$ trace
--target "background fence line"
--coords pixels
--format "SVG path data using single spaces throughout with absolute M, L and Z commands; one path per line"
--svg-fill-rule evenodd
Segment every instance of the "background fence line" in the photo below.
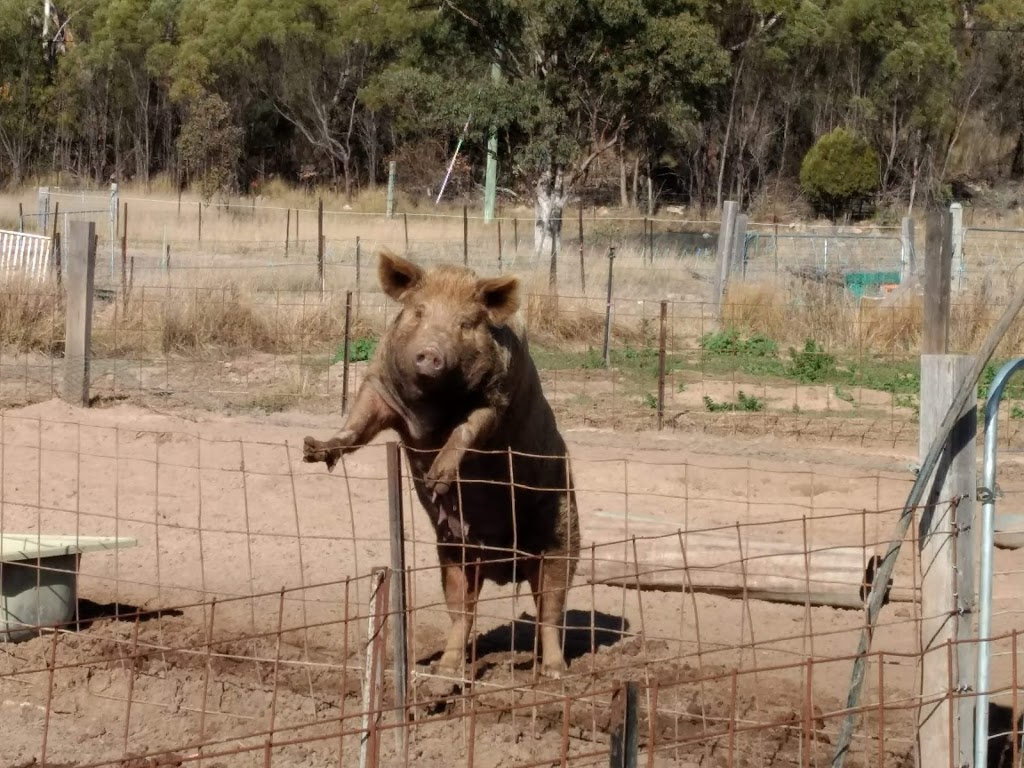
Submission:
M 35 643 L 37 658 L 15 657 L 0 680 L 40 679 L 46 700 L 25 702 L 53 718 L 52 695 L 74 688 L 74 672 L 118 651 L 127 675 L 87 695 L 125 707 L 122 750 L 89 757 L 105 765 L 128 754 L 133 709 L 166 699 L 167 668 L 148 679 L 136 674 L 139 647 L 185 659 L 205 682 L 174 705 L 199 719 L 182 730 L 133 737 L 146 750 L 155 742 L 196 751 L 189 760 L 217 755 L 206 720 L 225 716 L 242 724 L 224 759 L 261 751 L 265 760 L 330 739 L 329 752 L 367 748 L 369 760 L 409 761 L 384 733 L 399 728 L 395 673 L 384 672 L 389 590 L 370 587 L 408 575 L 412 647 L 435 645 L 447 618 L 430 533 L 414 514 L 405 519 L 411 564 L 399 574 L 380 571 L 395 533 L 371 529 L 390 477 L 373 454 L 359 454 L 334 478 L 301 465 L 292 436 L 255 440 L 238 420 L 149 430 L 108 417 L 81 412 L 65 421 L 0 414 L 0 531 L 54 528 L 143 540 L 84 578 L 111 607 Z M 538 684 L 525 662 L 531 648 L 528 596 L 498 591 L 480 599 L 482 673 L 453 680 L 422 668 L 409 681 L 413 705 L 443 717 L 417 726 L 435 735 L 412 740 L 446 747 L 468 729 L 458 757 L 475 766 L 503 716 L 544 744 L 545 759 L 582 765 L 608 758 L 602 739 L 630 731 L 628 718 L 647 712 L 648 756 L 662 749 L 691 760 L 726 746 L 728 765 L 772 749 L 783 765 L 825 759 L 827 734 L 848 714 L 841 703 L 855 638 L 863 626 L 863 581 L 900 510 L 913 460 L 890 477 L 833 477 L 817 468 L 788 489 L 790 475 L 775 465 L 755 483 L 751 462 L 655 461 L 581 459 L 589 541 L 574 594 L 590 597 L 567 621 L 578 671 L 551 688 Z M 580 238 L 578 277 L 572 250 L 563 250 L 559 282 L 551 288 L 543 260 L 525 272 L 525 315 L 545 391 L 563 425 L 783 435 L 892 447 L 918 442 L 922 339 L 931 353 L 972 352 L 1002 309 L 1013 283 L 958 281 L 951 233 L 940 244 L 931 225 L 921 260 L 906 235 L 865 238 L 877 252 L 844 259 L 831 235 L 792 269 L 775 253 L 757 255 L 758 240 L 739 213 L 733 239 L 715 253 L 674 260 L 659 252 L 653 222 L 630 248 L 613 235 Z M 463 262 L 487 271 L 512 267 L 503 243 L 470 247 L 465 211 L 461 239 L 411 239 L 405 214 L 380 231 L 332 243 L 321 214 L 301 224 L 307 239 L 244 246 L 212 238 L 218 218 L 198 219 L 194 251 L 181 240 L 130 241 L 127 201 L 113 202 L 109 240 L 92 214 L 45 212 L 68 222 L 65 282 L 7 279 L 0 287 L 0 402 L 38 402 L 83 378 L 82 405 L 130 400 L 158 414 L 177 407 L 290 413 L 291 421 L 334 412 L 358 386 L 377 339 L 396 309 L 372 283 L 375 245 L 386 242 L 424 263 Z M 912 560 L 900 564 L 885 621 L 876 627 L 866 714 L 877 715 L 878 736 L 858 732 L 854 747 L 886 764 L 916 727 L 921 705 L 970 704 L 956 661 L 971 655 L 961 635 L 924 653 L 921 628 L 948 619 L 948 610 L 922 608 L 922 565 L 915 541 Z M 1000 645 L 1017 641 L 1012 611 L 997 610 L 992 695 L 1010 694 L 1014 716 L 992 719 L 994 730 L 1016 729 L 1016 661 Z M 890 273 L 849 280 L 851 267 L 893 265 L 901 286 L 884 296 Z M 937 318 L 912 283 L 950 295 L 948 316 Z M 756 701 L 766 677 L 791 692 L 785 707 Z M 1018 442 L 1024 407 L 1005 408 L 1004 445 Z M 257 683 L 240 682 L 217 666 L 228 657 L 253 668 Z M 1000 352 L 1011 355 L 1024 339 L 1024 321 L 1017 321 Z M 968 228 L 958 242 L 964 265 L 982 235 Z M 111 248 L 111 274 L 81 269 Z M 774 260 L 771 284 L 758 283 L 750 266 Z M 930 535 L 931 548 L 953 547 L 956 531 Z M 708 295 L 715 275 L 728 275 L 721 302 Z M 1010 460 L 1002 487 L 1015 493 L 1017 462 Z M 518 765 L 539 764 L 537 749 L 510 758 Z M 1012 586 L 1023 570 L 996 559 Z M 211 709 L 208 682 L 220 683 L 221 700 Z M 928 666 L 930 683 L 918 690 L 918 665 Z M 243 430 L 233 438 L 211 437 L 209 429 Z M 139 611 L 157 608 L 150 632 Z M 950 261 L 944 284 L 934 254 Z M 802 729 L 798 747 L 786 746 L 796 724 Z M 98 653 L 76 655 L 98 637 Z M 347 505 L 347 520 L 324 505 Z M 54 413 L 60 404 L 41 404 L 35 413 Z M 90 495 L 113 473 L 101 499 Z M 406 514 L 416 508 L 406 481 Z M 700 687 L 699 717 L 690 695 Z M 277 722 L 278 698 L 289 702 Z

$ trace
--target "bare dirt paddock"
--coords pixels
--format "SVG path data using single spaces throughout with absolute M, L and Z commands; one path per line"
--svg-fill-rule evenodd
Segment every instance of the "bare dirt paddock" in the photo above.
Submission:
M 83 411 L 52 401 L 0 413 L 0 531 L 135 537 L 137 547 L 82 556 L 78 622 L 60 632 L 0 647 L 0 766 L 358 766 L 367 700 L 363 687 L 373 568 L 391 562 L 384 440 L 348 457 L 333 473 L 300 461 L 303 435 L 328 436 L 342 419 L 289 412 L 253 422 L 195 410 L 166 413 L 125 405 Z M 448 628 L 429 524 L 403 480 L 412 672 L 407 742 L 397 740 L 391 626 L 386 627 L 380 703 L 372 721 L 381 765 L 458 766 L 608 765 L 609 737 L 622 703 L 616 692 L 621 681 L 639 681 L 641 764 L 691 766 L 806 766 L 831 761 L 863 612 L 686 591 L 642 591 L 589 584 L 585 574 L 600 562 L 631 562 L 633 544 L 663 524 L 737 541 L 735 573 L 752 579 L 758 565 L 743 554 L 760 543 L 783 545 L 797 559 L 838 547 L 857 547 L 866 557 L 883 550 L 912 481 L 909 451 L 722 437 L 687 432 L 628 434 L 568 428 L 577 482 L 585 561 L 570 596 L 565 642 L 570 672 L 560 680 L 537 679 L 532 667 L 534 606 L 529 596 L 487 583 L 479 608 L 477 641 L 461 680 L 443 680 L 429 670 Z M 901 765 L 910 756 L 917 660 L 917 603 L 894 598 L 875 634 L 850 766 Z M 1023 582 L 1016 552 L 997 552 L 997 598 L 1018 593 Z M 913 547 L 905 547 L 894 591 L 914 597 L 919 578 Z M 1024 484 L 1024 473 L 1009 458 L 1000 473 L 1000 489 L 1011 498 Z M 996 611 L 995 632 L 1013 629 L 1013 616 Z M 1008 660 L 997 656 L 992 677 L 1007 675 Z

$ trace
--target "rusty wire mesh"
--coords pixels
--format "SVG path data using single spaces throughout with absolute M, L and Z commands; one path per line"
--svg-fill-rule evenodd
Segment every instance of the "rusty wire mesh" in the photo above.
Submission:
M 388 550 L 384 445 L 374 443 L 347 457 L 333 474 L 303 463 L 295 445 L 306 426 L 187 420 L 144 411 L 133 416 L 69 411 L 66 418 L 0 413 L 0 531 L 133 537 L 137 547 L 82 555 L 74 617 L 65 625 L 0 652 L 0 698 L 11 765 L 35 758 L 42 764 L 123 765 L 133 756 L 171 756 L 185 764 L 355 765 L 365 744 L 381 765 L 605 765 L 623 681 L 640 683 L 640 756 L 649 765 L 690 765 L 710 758 L 723 765 L 825 765 L 841 718 L 851 663 L 864 618 L 859 598 L 864 565 L 885 546 L 910 482 L 903 473 L 838 468 L 781 472 L 756 461 L 695 454 L 679 461 L 648 451 L 618 456 L 598 444 L 573 448 L 583 545 L 562 634 L 569 671 L 558 680 L 539 677 L 535 668 L 534 606 L 530 594 L 486 584 L 477 607 L 476 636 L 462 670 L 452 673 L 431 668 L 449 625 L 430 525 L 403 478 L 411 677 L 407 710 L 395 703 L 392 610 L 387 602 Z M 889 606 L 875 634 L 852 765 L 898 765 L 912 750 L 917 697 L 920 566 L 914 545 L 897 571 Z M 400 740 L 403 710 L 408 713 L 407 740 Z M 845 562 L 839 578 L 820 574 Z

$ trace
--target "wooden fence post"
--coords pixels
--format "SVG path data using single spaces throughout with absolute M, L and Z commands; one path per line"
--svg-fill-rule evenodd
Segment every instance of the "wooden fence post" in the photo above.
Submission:
M 389 219 L 393 218 L 395 205 L 395 193 L 396 171 L 397 166 L 396 161 L 389 161 L 389 169 L 386 198 L 386 217 Z
M 343 416 L 347 413 L 348 401 L 350 357 L 350 336 L 351 330 L 352 292 L 347 290 L 346 295 L 344 321 L 343 351 L 342 368 L 342 389 L 341 412 Z
M 95 223 L 73 220 L 69 225 L 66 266 L 67 282 L 64 393 L 64 399 L 74 405 L 88 407 L 90 399 L 90 376 L 91 330 L 96 253 Z
M 323 232 L 323 202 L 321 197 L 318 201 L 317 228 L 317 266 L 318 282 L 320 287 L 321 299 L 324 297 L 325 289 L 324 259 L 325 243 Z
M 59 210 L 59 201 L 55 202 L 51 232 L 51 265 L 57 274 L 58 280 L 58 286 L 60 283 L 59 246 L 58 232 Z
M 583 205 L 581 201 L 578 218 L 579 242 L 579 256 L 581 287 L 581 295 L 586 296 L 585 262 L 584 255 L 584 236 L 583 213 Z
M 356 236 L 355 249 L 355 282 L 357 294 L 361 292 L 361 240 L 360 236 Z
M 738 273 L 745 279 L 746 273 L 745 246 L 746 234 L 748 223 L 748 215 L 737 212 L 734 222 L 733 232 L 731 236 L 731 245 L 732 249 L 731 258 L 732 261 L 729 273 Z
M 606 310 L 603 344 L 603 363 L 606 368 L 610 366 L 610 350 L 611 328 L 612 303 L 613 289 L 613 264 L 615 256 L 615 246 L 610 246 L 608 256 L 608 274 L 607 287 Z
M 667 338 L 667 310 L 668 304 L 667 300 L 661 300 L 660 306 L 659 347 L 658 378 L 657 413 L 657 430 L 663 430 L 665 399 L 666 360 Z
M 716 267 L 714 277 L 713 307 L 716 318 L 721 318 L 722 303 L 728 280 L 732 249 L 732 239 L 738 206 L 736 202 L 730 200 L 725 202 L 723 206 L 718 238 Z
M 629 681 L 613 694 L 611 717 L 611 729 L 610 740 L 611 744 L 609 765 L 613 768 L 638 768 L 638 684 L 634 681 Z
M 976 468 L 977 409 L 975 392 L 950 435 L 943 460 L 936 469 L 923 505 L 919 524 L 922 619 L 920 625 L 922 657 L 918 742 L 922 765 L 973 766 L 974 705 L 971 697 L 953 698 L 949 687 L 974 689 L 976 647 L 970 643 L 974 600 L 974 540 L 972 524 L 977 483 Z M 931 444 L 962 383 L 976 361 L 973 356 L 948 354 L 948 333 L 951 281 L 952 242 L 949 211 L 930 213 L 926 232 L 925 283 L 925 326 L 922 342 L 920 408 L 920 450 L 923 456 Z M 959 641 L 951 660 L 947 643 Z
M 948 211 L 939 210 L 929 213 L 926 231 L 924 325 L 922 343 L 922 354 L 944 354 L 947 350 L 950 307 L 952 244 L 951 219 Z

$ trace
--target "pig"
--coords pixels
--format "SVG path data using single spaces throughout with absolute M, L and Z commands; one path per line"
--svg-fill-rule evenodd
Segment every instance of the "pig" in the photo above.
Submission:
M 402 306 L 382 337 L 341 431 L 328 441 L 305 437 L 304 462 L 325 462 L 330 472 L 344 454 L 356 450 L 388 428 L 400 435 L 418 499 L 430 517 L 435 532 L 444 596 L 452 625 L 436 668 L 451 671 L 461 666 L 472 629 L 477 602 L 484 579 L 502 585 L 527 581 L 536 605 L 542 675 L 557 678 L 567 669 L 560 642 L 567 594 L 576 570 L 580 545 L 577 505 L 568 451 L 531 356 L 520 306 L 520 280 L 514 275 L 482 278 L 468 268 L 446 264 L 426 269 L 385 249 L 379 253 L 378 278 L 384 292 Z

